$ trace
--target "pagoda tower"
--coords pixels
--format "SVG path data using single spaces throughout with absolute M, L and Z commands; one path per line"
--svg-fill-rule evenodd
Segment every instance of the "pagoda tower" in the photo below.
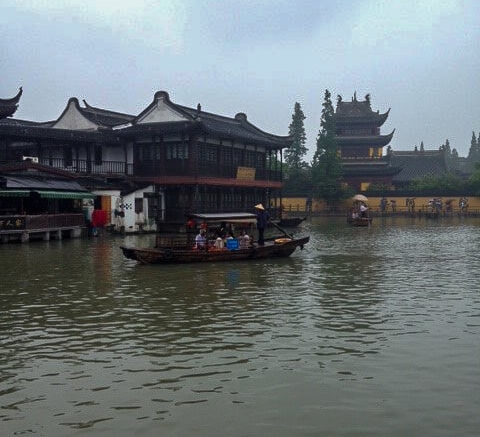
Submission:
M 387 119 L 390 109 L 384 113 L 374 112 L 371 108 L 370 95 L 366 94 L 364 101 L 358 101 L 355 93 L 350 102 L 344 102 L 339 95 L 335 115 L 337 143 L 341 154 L 344 173 L 344 179 L 347 184 L 357 191 L 363 191 L 373 184 L 391 185 L 393 176 L 401 170 L 391 166 L 389 158 L 383 154 L 383 148 L 389 144 L 393 136 L 395 129 L 389 135 L 381 135 L 380 129 Z

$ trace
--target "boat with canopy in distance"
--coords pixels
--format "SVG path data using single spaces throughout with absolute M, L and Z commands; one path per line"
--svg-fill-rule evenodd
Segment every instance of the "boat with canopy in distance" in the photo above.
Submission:
M 192 232 L 178 235 L 158 235 L 154 248 L 144 248 L 120 246 L 125 257 L 143 264 L 176 264 L 198 262 L 222 262 L 246 260 L 254 260 L 281 257 L 287 257 L 294 253 L 297 248 L 303 249 L 304 245 L 309 242 L 310 236 L 295 237 L 275 224 L 274 226 L 283 234 L 265 239 L 264 245 L 259 245 L 241 235 L 236 238 L 233 234 L 232 229 L 248 235 L 249 231 L 253 231 L 256 221 L 256 215 L 251 213 L 208 213 L 189 215 L 187 224 L 194 233 L 197 228 L 207 230 L 206 242 L 199 247 L 192 237 Z M 227 238 L 223 238 L 222 231 Z
M 356 194 L 353 198 L 353 205 L 348 212 L 347 217 L 347 223 L 352 226 L 361 227 L 370 227 L 372 222 L 372 218 L 370 215 L 368 205 L 368 198 L 361 194 Z

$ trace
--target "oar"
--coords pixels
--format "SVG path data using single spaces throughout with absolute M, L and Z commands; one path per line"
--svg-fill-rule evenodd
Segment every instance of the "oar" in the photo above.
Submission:
M 274 222 L 270 220 L 269 219 L 269 223 L 270 223 L 274 226 L 279 230 L 282 232 L 288 237 L 292 239 L 294 239 L 294 237 L 288 233 L 285 229 L 282 228 Z

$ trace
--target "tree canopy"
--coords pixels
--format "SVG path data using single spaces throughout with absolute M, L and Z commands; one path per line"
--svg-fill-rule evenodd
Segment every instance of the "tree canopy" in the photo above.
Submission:
M 293 137 L 293 143 L 285 152 L 285 160 L 290 168 L 298 169 L 307 166 L 303 159 L 307 152 L 307 149 L 305 145 L 306 141 L 306 136 L 304 124 L 305 116 L 301 108 L 300 103 L 296 102 L 294 106 L 294 112 L 292 115 L 292 121 L 289 127 L 289 135 Z
M 325 200 L 328 205 L 332 205 L 338 200 L 342 198 L 344 193 L 341 186 L 343 171 L 338 145 L 336 138 L 336 130 L 335 115 L 330 92 L 326 89 L 323 103 L 320 124 L 320 128 L 317 140 L 317 148 L 312 163 L 312 180 L 314 188 L 314 195 Z

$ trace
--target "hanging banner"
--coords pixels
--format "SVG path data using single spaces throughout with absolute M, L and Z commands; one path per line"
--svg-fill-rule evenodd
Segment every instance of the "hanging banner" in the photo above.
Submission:
M 255 168 L 247 167 L 237 167 L 237 179 L 248 180 L 255 180 Z

